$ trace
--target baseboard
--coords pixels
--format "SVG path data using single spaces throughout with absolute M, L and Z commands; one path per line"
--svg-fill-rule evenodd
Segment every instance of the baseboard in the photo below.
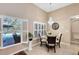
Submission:
M 61 44 L 65 45 L 70 46 L 70 43 L 61 42 Z

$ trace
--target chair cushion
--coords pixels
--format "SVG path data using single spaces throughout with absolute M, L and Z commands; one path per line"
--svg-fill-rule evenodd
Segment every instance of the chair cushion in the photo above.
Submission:
M 55 46 L 55 44 L 49 44 L 46 40 L 47 45 L 51 46 Z
M 46 44 L 50 46 L 55 46 L 55 44 Z
M 41 41 L 46 41 L 45 42 L 47 41 L 47 37 L 45 36 L 41 36 L 41 40 L 42 39 Z
M 46 39 L 42 39 L 41 41 L 48 41 Z
M 47 36 L 41 36 L 42 39 L 47 39 Z

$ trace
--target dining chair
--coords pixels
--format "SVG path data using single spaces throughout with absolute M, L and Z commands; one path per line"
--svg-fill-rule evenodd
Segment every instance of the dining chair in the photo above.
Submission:
M 58 48 L 62 47 L 60 46 L 62 34 L 61 33 L 58 39 L 57 37 L 56 44 L 60 47 Z
M 56 36 L 52 37 L 54 36 L 48 36 L 47 39 L 47 44 L 46 45 L 48 49 L 48 53 L 50 48 L 54 48 L 54 53 L 56 53 L 56 47 L 55 49 L 56 43 Z
M 46 44 L 47 38 L 46 37 L 42 37 L 39 33 L 40 45 L 41 46 L 44 44 Z
M 78 54 L 79 56 L 79 52 L 78 50 Z

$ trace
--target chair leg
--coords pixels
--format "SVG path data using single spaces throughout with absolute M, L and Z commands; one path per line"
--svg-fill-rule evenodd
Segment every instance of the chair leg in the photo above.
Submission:
M 42 45 L 42 41 L 40 45 L 41 47 Z
M 56 49 L 54 45 L 54 53 L 56 53 Z
M 48 53 L 49 51 L 49 45 L 48 47 Z
M 60 45 L 59 43 L 59 47 L 60 49 Z
M 78 54 L 79 56 L 79 51 Z

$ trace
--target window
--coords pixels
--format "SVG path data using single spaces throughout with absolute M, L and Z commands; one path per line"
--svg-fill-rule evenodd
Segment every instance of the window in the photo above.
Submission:
M 34 27 L 33 31 L 34 33 L 34 37 L 39 37 L 39 34 L 42 36 L 46 35 L 46 24 L 45 23 L 35 22 L 34 21 L 33 27 Z
M 11 46 L 13 46 L 20 43 L 26 43 L 27 45 L 28 41 L 28 20 L 15 17 L 9 16 L 2 15 L 4 16 L 0 15 L 1 16 L 0 19 L 0 48 Z M 23 48 L 22 47 L 22 49 L 23 49 Z

